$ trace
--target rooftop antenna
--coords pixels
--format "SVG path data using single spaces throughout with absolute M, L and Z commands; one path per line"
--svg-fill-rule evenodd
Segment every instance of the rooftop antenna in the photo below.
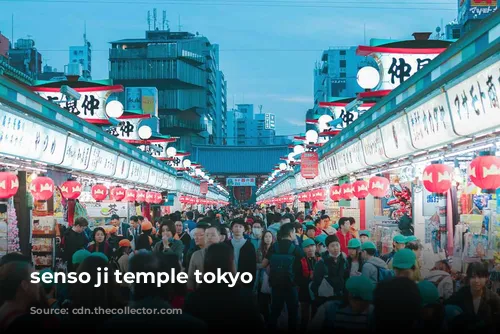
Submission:
M 260 114 L 262 114 L 263 105 L 259 105 Z
M 154 23 L 153 30 L 156 30 L 157 28 L 157 10 L 155 7 L 153 10 L 153 19 Z
M 166 30 L 169 31 L 170 31 L 169 22 L 169 20 L 167 20 L 166 10 L 163 10 L 163 24 L 164 28 L 163 28 L 164 30 L 166 25 Z
M 83 38 L 84 36 L 84 42 L 85 46 L 87 45 L 87 41 L 86 26 L 86 21 L 84 21 L 84 33 Z
M 12 26 L 11 31 L 12 36 L 11 37 L 11 43 L 14 44 L 14 14 L 12 14 L 11 22 Z
M 151 29 L 151 14 L 149 10 L 148 11 L 147 16 L 148 28 L 149 32 Z
M 181 21 L 181 17 L 179 13 L 178 18 L 178 31 L 181 32 L 182 28 Z
M 364 25 L 364 45 L 366 45 L 366 22 Z

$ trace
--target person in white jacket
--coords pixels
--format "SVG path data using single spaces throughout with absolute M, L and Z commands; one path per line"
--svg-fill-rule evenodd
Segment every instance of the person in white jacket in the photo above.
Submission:
M 430 272 L 424 279 L 431 282 L 438 288 L 440 299 L 444 300 L 448 299 L 454 292 L 454 285 L 453 280 L 451 274 L 451 269 L 447 261 L 444 260 L 436 262 L 434 268 Z

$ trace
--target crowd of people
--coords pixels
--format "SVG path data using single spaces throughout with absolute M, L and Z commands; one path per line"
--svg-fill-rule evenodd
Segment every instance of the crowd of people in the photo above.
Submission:
M 9 253 L 0 259 L 0 332 L 17 332 L 34 328 L 46 330 L 97 331 L 164 328 L 170 329 L 223 331 L 250 330 L 324 331 L 328 330 L 379 331 L 387 329 L 410 331 L 414 330 L 495 332 L 499 329 L 500 297 L 486 287 L 489 275 L 487 265 L 480 262 L 469 264 L 463 284 L 459 287 L 447 261 L 439 261 L 426 277 L 422 277 L 420 258 L 422 246 L 416 237 L 399 235 L 393 238 L 393 250 L 387 254 L 379 254 L 368 230 L 356 231 L 356 221 L 350 217 L 343 217 L 334 223 L 323 211 L 314 216 L 279 208 L 243 208 L 225 207 L 200 213 L 196 211 L 176 212 L 152 222 L 138 215 L 123 223 L 118 216 L 111 217 L 110 228 L 95 227 L 91 232 L 85 218 L 77 218 L 72 226 L 65 232 L 60 244 L 61 254 L 66 263 L 65 272 L 90 273 L 90 283 L 61 284 L 53 282 L 31 283 L 30 276 L 34 269 L 30 258 L 18 253 Z M 124 273 L 185 271 L 188 275 L 187 284 L 169 283 L 161 286 L 142 282 L 117 284 L 111 275 L 109 281 L 94 287 L 99 271 L 105 269 Z M 197 270 L 203 273 L 252 273 L 253 280 L 249 283 L 242 280 L 233 288 L 224 283 L 197 283 L 194 274 Z M 183 313 L 122 315 L 104 314 L 78 314 L 77 309 L 117 309 L 126 307 L 140 309 L 180 309 Z M 66 315 L 53 310 L 69 310 Z M 32 308 L 43 311 L 33 315 Z

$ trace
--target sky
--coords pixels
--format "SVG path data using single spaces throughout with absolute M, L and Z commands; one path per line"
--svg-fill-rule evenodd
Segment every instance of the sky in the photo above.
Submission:
M 228 88 L 228 108 L 239 103 L 253 103 L 257 111 L 260 104 L 264 112 L 276 113 L 276 131 L 278 135 L 294 135 L 305 131 L 305 112 L 313 106 L 313 71 L 324 50 L 334 46 L 354 46 L 369 44 L 369 38 L 413 39 L 411 33 L 419 31 L 435 32 L 436 27 L 451 21 L 457 17 L 457 0 L 357 0 L 353 1 L 331 0 L 0 0 L 0 32 L 10 39 L 12 35 L 12 15 L 14 15 L 14 39 L 32 37 L 45 62 L 61 71 L 69 60 L 69 45 L 83 45 L 84 22 L 87 27 L 87 37 L 93 46 L 92 73 L 93 79 L 108 79 L 108 52 L 111 41 L 128 38 L 143 38 L 147 29 L 147 11 L 157 7 L 160 22 L 162 10 L 166 10 L 171 31 L 178 31 L 179 17 L 182 31 L 198 32 L 220 46 L 220 69 L 224 72 Z

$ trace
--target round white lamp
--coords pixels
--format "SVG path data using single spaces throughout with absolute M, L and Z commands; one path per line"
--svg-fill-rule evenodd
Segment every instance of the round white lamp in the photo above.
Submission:
M 191 161 L 188 159 L 182 161 L 184 169 L 185 168 L 189 168 L 191 165 Z
M 293 152 L 291 152 L 290 154 L 289 152 L 288 159 L 290 161 L 295 161 L 294 156 L 297 155 Z
M 308 130 L 306 133 L 306 142 L 309 143 L 316 143 L 319 137 L 318 133 L 314 130 Z
M 177 151 L 175 147 L 169 147 L 166 152 L 168 157 L 175 157 L 177 153 Z
M 143 140 L 147 140 L 147 139 L 151 138 L 152 134 L 152 130 L 149 126 L 145 125 L 143 125 L 138 129 L 138 133 L 139 137 Z
M 113 100 L 106 104 L 105 110 L 108 117 L 113 118 L 118 118 L 122 116 L 124 111 L 124 108 L 122 103 L 117 100 Z
M 303 153 L 304 151 L 305 153 L 305 149 L 303 145 L 295 145 L 293 151 L 294 155 L 298 155 Z
M 379 84 L 380 78 L 380 74 L 378 70 L 373 67 L 369 66 L 367 66 L 360 69 L 357 74 L 357 81 L 359 85 L 359 86 L 366 90 L 366 89 L 370 90 L 375 88 Z
M 212 179 L 210 179 L 209 182 L 209 184 L 214 184 L 214 180 Z
M 282 171 L 284 171 L 287 167 L 288 166 L 284 163 L 280 163 L 279 165 L 279 169 Z

